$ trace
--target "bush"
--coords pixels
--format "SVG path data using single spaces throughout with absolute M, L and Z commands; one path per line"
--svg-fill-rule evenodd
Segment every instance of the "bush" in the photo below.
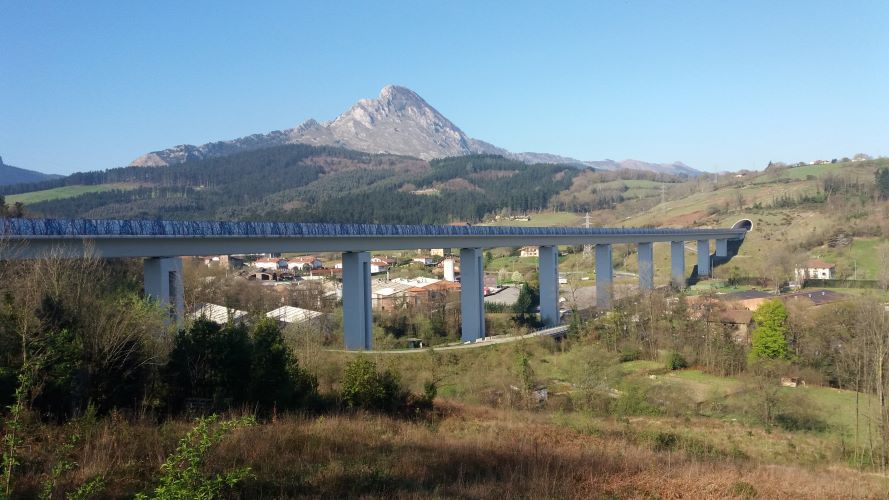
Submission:
M 666 365 L 669 370 L 677 370 L 687 368 L 688 364 L 686 360 L 680 353 L 673 351 L 668 354 L 667 359 Z
M 198 498 L 203 499 L 218 498 L 224 489 L 233 487 L 252 475 L 250 467 L 242 467 L 209 477 L 203 471 L 209 452 L 228 434 L 236 429 L 255 425 L 255 421 L 251 416 L 217 423 L 218 416 L 212 415 L 197 421 L 195 428 L 179 441 L 176 451 L 167 458 L 161 468 L 162 473 L 159 479 L 159 484 L 150 495 L 136 494 L 138 500 L 158 499 L 171 499 Z
M 408 393 L 403 390 L 398 375 L 389 369 L 379 373 L 375 362 L 359 354 L 356 359 L 348 364 L 345 369 L 342 381 L 342 400 L 349 408 L 355 408 L 393 412 L 403 408 L 407 404 Z
M 653 416 L 660 415 L 661 411 L 656 407 L 649 403 L 644 387 L 638 383 L 628 383 L 623 389 L 623 393 L 612 403 L 611 410 L 614 415 L 621 417 L 635 415 L 648 415 Z
M 641 359 L 642 355 L 642 351 L 638 348 L 634 347 L 625 347 L 621 349 L 618 360 L 622 363 L 631 361 L 635 361 Z

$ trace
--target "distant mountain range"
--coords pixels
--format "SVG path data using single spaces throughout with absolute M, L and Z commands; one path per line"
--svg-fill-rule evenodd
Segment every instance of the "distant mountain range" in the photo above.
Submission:
M 311 118 L 296 128 L 199 145 L 181 145 L 164 150 L 147 153 L 132 161 L 129 166 L 163 166 L 180 164 L 188 161 L 222 157 L 238 153 L 288 144 L 306 144 L 320 146 L 335 146 L 368 153 L 380 153 L 410 156 L 426 160 L 474 154 L 493 154 L 529 163 L 555 163 L 609 170 L 624 168 L 693 176 L 702 173 L 682 163 L 652 163 L 635 160 L 613 161 L 583 161 L 553 154 L 528 152 L 514 153 L 480 140 L 471 138 L 413 91 L 404 87 L 389 85 L 382 89 L 377 99 L 363 99 L 332 121 L 321 123 Z
M 0 185 L 8 185 L 24 183 L 29 183 L 58 178 L 58 175 L 44 174 L 40 172 L 25 169 L 9 165 L 3 163 L 2 157 L 0 157 Z

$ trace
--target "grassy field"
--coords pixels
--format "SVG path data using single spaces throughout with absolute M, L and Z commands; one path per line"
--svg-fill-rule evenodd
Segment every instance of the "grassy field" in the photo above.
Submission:
M 45 201 L 75 197 L 83 194 L 103 192 L 117 189 L 124 190 L 135 189 L 137 186 L 133 184 L 121 183 L 116 184 L 84 185 L 69 186 L 39 191 L 10 195 L 6 197 L 7 203 L 12 203 L 21 202 L 27 205 Z
M 821 247 L 811 251 L 812 256 L 840 266 L 842 271 L 861 279 L 877 279 L 880 266 L 878 247 L 887 244 L 887 240 L 880 238 L 855 238 L 850 246 L 837 248 Z

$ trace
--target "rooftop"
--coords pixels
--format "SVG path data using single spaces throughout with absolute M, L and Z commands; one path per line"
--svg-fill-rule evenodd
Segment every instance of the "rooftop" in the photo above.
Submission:
M 291 306 L 283 306 L 267 313 L 266 316 L 286 323 L 301 323 L 318 317 L 323 314 L 320 312 L 314 311 Z
M 202 305 L 191 314 L 191 318 L 196 320 L 202 318 L 215 323 L 222 325 L 235 320 L 243 319 L 247 314 L 247 312 L 226 307 L 220 305 L 207 303 Z

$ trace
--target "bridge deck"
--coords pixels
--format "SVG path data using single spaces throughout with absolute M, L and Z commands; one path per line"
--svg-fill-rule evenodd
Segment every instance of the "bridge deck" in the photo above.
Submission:
M 504 246 L 627 243 L 705 239 L 743 239 L 746 229 L 658 228 L 595 228 L 355 224 L 260 222 L 133 220 L 93 219 L 0 219 L 0 238 L 29 243 L 7 258 L 32 258 L 53 249 L 75 256 L 83 253 L 83 240 L 89 240 L 96 254 L 106 257 L 149 257 L 243 253 L 391 250 L 413 248 L 478 248 Z

